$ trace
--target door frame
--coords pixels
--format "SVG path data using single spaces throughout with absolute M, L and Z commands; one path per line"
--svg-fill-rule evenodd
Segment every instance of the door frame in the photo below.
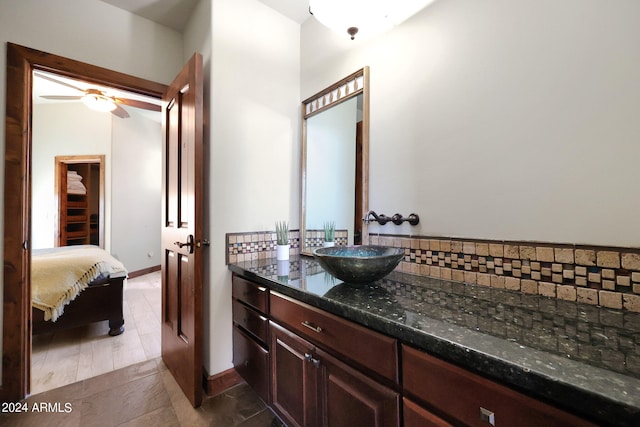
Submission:
M 30 328 L 31 308 L 30 257 L 31 197 L 32 99 L 32 70 L 40 70 L 161 99 L 167 89 L 166 85 L 11 43 L 7 43 L 6 83 L 4 216 L 3 326 L 3 338 L 2 381 L 0 387 L 0 399 L 4 401 L 17 401 L 24 398 L 30 389 L 31 332 Z
M 56 203 L 56 208 L 57 216 L 54 229 L 54 246 L 60 246 L 61 228 L 61 222 L 60 220 L 62 203 L 60 198 L 62 191 L 61 186 L 65 185 L 60 178 L 61 169 L 63 168 L 63 164 L 67 166 L 80 163 L 84 163 L 94 165 L 98 165 L 99 171 L 99 175 L 98 216 L 98 246 L 105 249 L 105 161 L 106 155 L 56 155 L 54 159 L 55 164 L 54 169 L 54 175 L 55 179 L 54 188 L 54 195 Z M 92 192 L 87 187 L 87 194 Z

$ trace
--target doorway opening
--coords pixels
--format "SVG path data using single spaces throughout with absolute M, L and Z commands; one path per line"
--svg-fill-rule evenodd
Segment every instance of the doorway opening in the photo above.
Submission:
M 57 246 L 66 246 L 88 244 L 94 245 L 104 248 L 104 177 L 105 155 L 85 156 L 55 156 L 55 192 L 54 196 L 57 203 L 57 226 L 53 233 Z
M 38 310 L 32 310 L 31 371 L 31 394 L 36 394 L 159 357 L 161 353 L 160 315 L 161 311 L 160 244 L 159 228 L 161 220 L 161 113 L 152 109 L 143 110 L 138 106 L 155 106 L 158 101 L 101 85 L 100 90 L 127 100 L 126 116 L 105 111 L 94 111 L 82 102 L 79 90 L 95 90 L 96 85 L 50 72 L 33 71 L 32 156 L 31 236 L 32 264 L 52 247 L 76 248 L 79 255 L 89 250 L 86 245 L 98 246 L 119 260 L 130 275 L 117 295 L 121 311 L 125 324 L 121 329 L 116 321 L 91 322 L 84 308 L 78 316 L 79 304 L 95 313 L 107 304 L 107 295 L 89 300 L 95 281 L 66 306 L 57 323 L 68 324 L 66 328 L 47 327 Z M 34 277 L 32 286 L 40 286 Z
M 5 220 L 4 237 L 4 260 L 3 351 L 4 358 L 0 396 L 5 401 L 16 401 L 25 397 L 30 391 L 31 339 L 30 329 L 31 301 L 30 261 L 31 255 L 31 197 L 32 167 L 31 163 L 32 131 L 30 119 L 33 110 L 32 99 L 33 70 L 47 71 L 97 84 L 104 85 L 159 99 L 166 90 L 167 86 L 103 68 L 8 43 L 7 48 L 7 98 L 6 121 L 4 216 Z

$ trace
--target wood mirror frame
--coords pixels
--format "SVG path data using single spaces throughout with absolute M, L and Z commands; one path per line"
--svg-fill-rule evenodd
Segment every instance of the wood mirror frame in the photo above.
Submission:
M 369 67 L 366 66 L 344 78 L 307 99 L 302 102 L 301 174 L 300 201 L 300 253 L 304 255 L 311 255 L 312 248 L 307 245 L 308 235 L 307 228 L 307 189 L 308 179 L 307 156 L 307 119 L 319 113 L 350 99 L 362 94 L 362 140 L 361 155 L 356 156 L 356 188 L 361 186 L 361 191 L 356 191 L 355 198 L 355 216 L 354 221 L 358 222 L 361 228 L 360 239 L 362 243 L 368 243 L 368 226 L 362 219 L 368 210 L 369 158 Z

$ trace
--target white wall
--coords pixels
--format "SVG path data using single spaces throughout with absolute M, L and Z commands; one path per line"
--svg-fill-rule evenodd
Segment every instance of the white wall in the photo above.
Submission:
M 204 364 L 210 375 L 232 368 L 231 279 L 225 261 L 225 233 L 273 229 L 276 220 L 289 220 L 291 229 L 298 228 L 299 156 L 299 25 L 255 0 L 202 0 L 194 13 L 185 35 L 185 55 L 195 50 L 203 54 L 205 69 L 205 104 L 208 110 L 205 120 L 207 199 L 205 211 L 208 235 L 212 243 L 205 271 L 205 341 Z M 211 19 L 208 24 L 201 16 L 208 12 Z M 202 36 L 211 33 L 210 40 Z
M 523 1 L 485 0 L 477 2 L 439 0 L 394 30 L 369 42 L 341 40 L 312 19 L 303 23 L 301 37 L 301 86 L 303 99 L 365 65 L 371 66 L 370 208 L 386 214 L 416 212 L 422 217 L 419 227 L 371 224 L 371 232 L 516 240 L 526 240 L 640 247 L 640 200 L 637 196 L 640 125 L 640 49 L 639 2 L 626 0 L 604 2 L 597 0 L 531 0 Z
M 105 155 L 105 249 L 123 262 L 128 271 L 132 272 L 160 265 L 161 187 L 161 168 L 162 144 L 161 123 L 148 118 L 133 108 L 128 109 L 131 118 L 121 119 L 109 114 L 92 111 L 81 103 L 59 103 L 55 104 L 35 104 L 33 113 L 32 182 L 32 249 L 55 247 L 54 231 L 57 220 L 57 205 L 54 195 L 54 158 L 58 155 Z
M 104 67 L 162 83 L 169 83 L 182 66 L 182 36 L 175 31 L 121 10 L 100 1 L 54 0 L 50 1 L 32 0 L 0 0 L 0 101 L 0 117 L 5 117 L 6 71 L 6 42 L 11 42 Z M 0 157 L 0 186 L 4 189 L 4 149 L 2 146 Z M 5 128 L 4 120 L 0 120 L 0 137 L 4 142 Z M 0 232 L 3 232 L 3 209 L 0 205 Z
M 32 119 L 32 241 L 31 245 L 33 249 L 56 247 L 55 231 L 58 219 L 57 204 L 55 197 L 55 155 L 105 155 L 105 211 L 109 211 L 111 207 L 109 202 L 111 190 L 110 180 L 111 168 L 111 120 L 110 115 L 89 110 L 83 103 L 61 103 L 59 104 L 34 104 Z M 105 223 L 105 237 L 110 235 L 111 223 Z
M 162 167 L 162 132 L 161 123 L 147 118 L 134 109 L 129 107 L 130 119 L 112 118 L 113 128 L 111 147 L 112 168 L 111 175 L 111 253 L 124 263 L 129 272 L 142 270 L 151 267 L 159 266 L 161 262 L 160 250 L 161 246 L 160 231 L 161 227 Z

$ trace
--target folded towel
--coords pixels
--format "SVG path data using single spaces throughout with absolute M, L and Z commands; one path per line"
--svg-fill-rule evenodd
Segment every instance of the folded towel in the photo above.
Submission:
M 84 178 L 75 171 L 68 171 L 67 174 L 67 179 L 70 180 L 75 180 L 80 181 Z
M 87 193 L 86 187 L 82 183 L 82 176 L 75 171 L 67 171 L 67 193 L 69 194 L 82 195 L 86 195 Z
M 87 192 L 86 188 L 83 184 L 78 182 L 79 183 L 68 183 L 67 186 L 67 194 L 85 195 Z

